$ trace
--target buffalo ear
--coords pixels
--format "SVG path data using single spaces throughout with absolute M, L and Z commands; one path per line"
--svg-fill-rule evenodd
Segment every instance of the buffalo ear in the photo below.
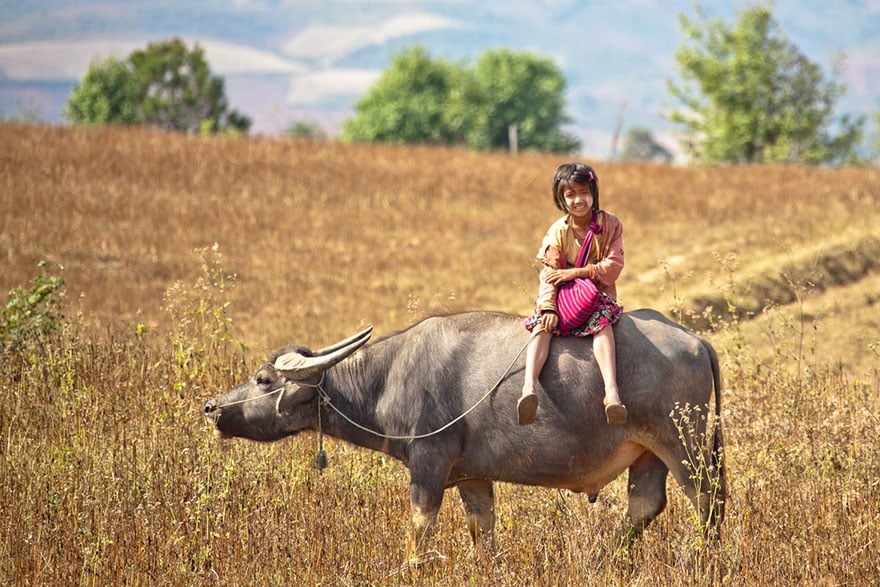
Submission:
M 305 386 L 296 386 L 296 389 L 285 389 L 280 395 L 276 404 L 276 410 L 279 414 L 284 413 L 290 413 L 297 407 L 312 400 L 317 393 L 315 387 Z

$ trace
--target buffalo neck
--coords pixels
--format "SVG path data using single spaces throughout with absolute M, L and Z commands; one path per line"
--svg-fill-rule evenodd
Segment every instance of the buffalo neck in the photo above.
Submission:
M 405 462 L 405 451 L 407 440 L 386 438 L 382 435 L 407 435 L 409 430 L 388 430 L 389 417 L 380 417 L 379 410 L 385 390 L 385 374 L 375 367 L 374 363 L 382 363 L 377 356 L 377 345 L 370 345 L 327 371 L 322 387 L 334 406 L 324 406 L 321 413 L 323 433 L 355 445 L 382 452 Z M 336 410 L 355 423 L 355 425 L 339 414 Z

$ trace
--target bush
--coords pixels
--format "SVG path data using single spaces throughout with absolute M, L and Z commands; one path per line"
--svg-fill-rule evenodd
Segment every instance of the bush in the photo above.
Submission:
M 45 273 L 46 262 L 42 261 L 37 265 L 41 270 L 40 274 L 33 278 L 29 289 L 19 286 L 10 290 L 7 302 L 0 315 L 0 346 L 5 354 L 18 353 L 31 348 L 42 346 L 47 336 L 56 330 L 63 324 L 64 318 L 61 308 L 64 295 L 63 288 L 65 283 L 63 277 L 56 275 L 49 275 Z M 56 263 L 55 268 L 59 271 L 64 268 Z

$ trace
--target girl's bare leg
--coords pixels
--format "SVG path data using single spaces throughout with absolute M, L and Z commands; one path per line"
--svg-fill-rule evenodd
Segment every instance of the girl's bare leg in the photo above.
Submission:
M 610 325 L 593 335 L 593 351 L 602 375 L 605 389 L 604 404 L 608 423 L 614 425 L 623 425 L 627 419 L 627 411 L 620 398 L 617 384 L 616 369 L 616 352 L 614 334 Z
M 525 379 L 522 393 L 517 405 L 518 411 L 518 420 L 520 424 L 530 424 L 534 421 L 538 403 L 538 399 L 535 391 L 540 373 L 546 361 L 552 336 L 551 332 L 541 331 L 534 336 L 527 349 L 525 373 Z

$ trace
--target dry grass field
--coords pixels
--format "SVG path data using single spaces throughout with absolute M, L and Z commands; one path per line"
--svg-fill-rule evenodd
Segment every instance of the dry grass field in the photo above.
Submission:
M 3 356 L 0 366 L 0 584 L 347 585 L 880 585 L 880 312 L 880 172 L 875 169 L 724 167 L 707 169 L 597 162 L 603 206 L 624 220 L 627 266 L 617 288 L 626 308 L 653 307 L 707 335 L 722 357 L 724 423 L 731 495 L 721 543 L 704 543 L 682 492 L 670 480 L 668 508 L 628 553 L 615 552 L 610 539 L 626 507 L 623 477 L 603 490 L 597 503 L 563 491 L 498 484 L 498 556 L 488 561 L 472 556 L 457 493 L 448 492 L 432 547 L 441 556 L 416 568 L 402 567 L 409 513 L 407 473 L 399 463 L 379 454 L 327 440 L 330 466 L 321 473 L 311 466 L 317 440 L 310 434 L 269 445 L 215 439 L 201 415 L 203 402 L 246 378 L 268 353 L 288 342 L 322 347 L 371 323 L 382 337 L 428 315 L 474 309 L 529 313 L 537 282 L 532 258 L 545 228 L 559 215 L 550 200 L 549 181 L 560 157 L 534 154 L 478 154 L 456 149 L 350 145 L 331 142 L 190 137 L 143 129 L 90 129 L 0 124 L 0 293 L 28 284 L 43 270 L 65 279 L 64 326 L 47 341 Z

